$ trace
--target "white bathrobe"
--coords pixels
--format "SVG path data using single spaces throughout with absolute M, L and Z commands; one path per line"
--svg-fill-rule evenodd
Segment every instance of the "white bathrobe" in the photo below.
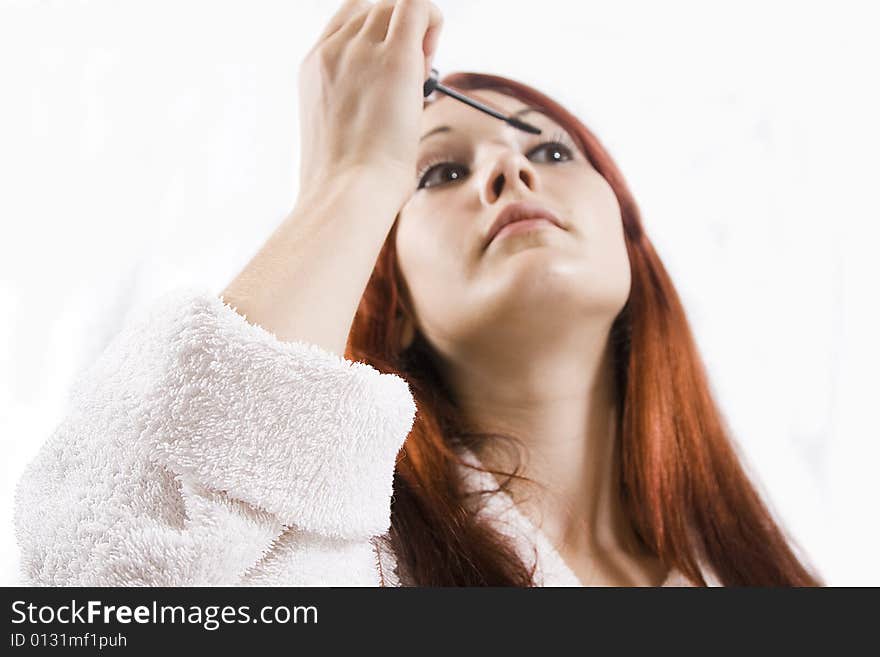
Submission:
M 17 486 L 14 518 L 24 584 L 48 586 L 178 586 L 247 585 L 314 586 L 399 586 L 409 584 L 387 542 L 395 458 L 413 424 L 417 406 L 405 380 L 394 374 L 384 374 L 365 363 L 352 362 L 312 344 L 281 341 L 264 329 L 249 322 L 208 290 L 185 288 L 169 293 L 133 317 L 71 389 L 69 412 L 29 465 Z M 508 494 L 496 493 L 479 512 L 510 538 L 527 565 L 537 562 L 536 585 L 581 586 L 547 537 L 516 508 Z M 468 486 L 496 488 L 494 476 L 461 468 Z M 679 571 L 673 571 L 663 586 L 689 586 Z M 473 452 L 464 455 L 479 464 Z

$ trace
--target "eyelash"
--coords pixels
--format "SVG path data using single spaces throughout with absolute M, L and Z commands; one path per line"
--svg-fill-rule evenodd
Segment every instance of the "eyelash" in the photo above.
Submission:
M 448 154 L 448 155 L 437 156 L 430 158 L 418 169 L 416 176 L 418 190 L 423 188 L 422 182 L 426 174 L 435 166 L 441 164 L 454 164 L 455 155 Z M 555 132 L 550 140 L 540 143 L 530 152 L 549 145 L 558 145 L 569 149 L 572 156 L 578 150 L 566 133 L 562 131 Z M 441 183 L 433 187 L 441 186 L 447 183 Z

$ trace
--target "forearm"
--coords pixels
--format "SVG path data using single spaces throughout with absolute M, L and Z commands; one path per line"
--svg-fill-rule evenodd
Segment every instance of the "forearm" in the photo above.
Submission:
M 250 321 L 273 333 L 281 340 L 313 343 L 339 355 L 344 355 L 348 334 L 360 300 L 399 207 L 399 196 L 379 172 L 352 171 L 338 177 L 331 188 L 302 195 L 294 208 L 245 267 L 223 291 L 222 296 Z

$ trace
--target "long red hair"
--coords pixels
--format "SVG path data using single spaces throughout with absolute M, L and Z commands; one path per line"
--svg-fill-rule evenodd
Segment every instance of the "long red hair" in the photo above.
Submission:
M 824 584 L 796 558 L 783 532 L 749 480 L 713 397 L 680 298 L 643 228 L 639 210 L 616 164 L 594 134 L 558 103 L 529 86 L 502 77 L 473 73 L 454 73 L 440 82 L 463 92 L 474 89 L 492 89 L 539 108 L 568 131 L 597 171 L 607 180 L 619 202 L 632 275 L 630 296 L 610 329 L 609 342 L 616 378 L 619 435 L 617 441 L 621 501 L 638 539 L 668 567 L 678 569 L 695 584 L 705 585 L 699 560 L 726 586 L 820 586 Z M 397 264 L 394 222 L 356 312 L 345 355 L 407 379 L 418 407 L 414 425 L 396 461 L 390 537 L 403 571 L 419 586 L 531 586 L 533 576 L 503 537 L 475 519 L 458 473 L 464 463 L 455 448 L 502 436 L 473 433 L 463 423 L 436 365 L 436 355 L 419 333 L 409 348 L 401 352 L 401 317 L 411 313 L 412 304 Z M 501 488 L 519 474 L 519 467 L 513 473 L 490 472 L 507 477 Z

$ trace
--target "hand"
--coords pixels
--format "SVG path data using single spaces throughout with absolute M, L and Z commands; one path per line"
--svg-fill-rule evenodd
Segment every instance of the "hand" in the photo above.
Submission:
M 331 20 L 300 66 L 299 83 L 301 140 L 300 189 L 306 191 L 335 182 L 344 173 L 367 171 L 403 204 L 414 188 L 417 151 L 423 104 L 422 86 L 429 75 L 443 21 L 440 11 L 430 0 L 381 0 L 375 4 L 364 0 L 346 0 Z

